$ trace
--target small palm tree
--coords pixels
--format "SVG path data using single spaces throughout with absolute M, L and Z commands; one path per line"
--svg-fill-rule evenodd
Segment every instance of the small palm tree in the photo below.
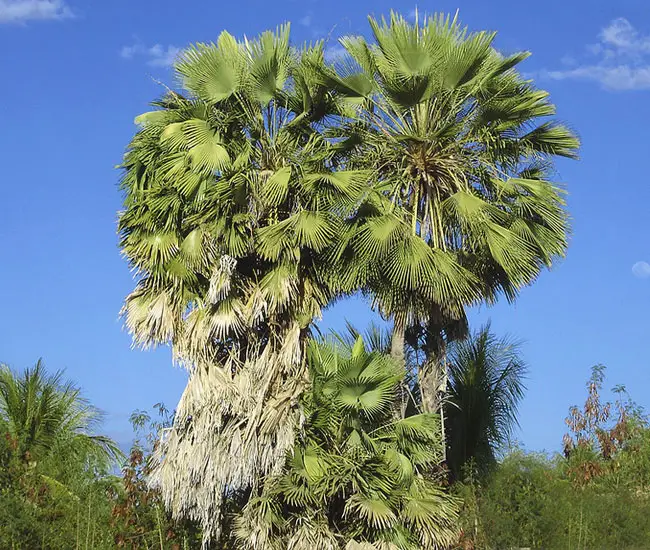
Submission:
M 494 464 L 499 447 L 507 443 L 517 422 L 517 410 L 525 389 L 523 381 L 527 368 L 521 354 L 521 344 L 507 337 L 499 338 L 492 333 L 489 324 L 472 334 L 466 340 L 454 343 L 450 350 L 448 395 L 445 408 L 446 428 L 448 442 L 447 463 L 453 475 L 457 478 L 462 475 L 463 467 L 470 466 L 483 473 Z
M 305 420 L 294 450 L 281 474 L 266 480 L 260 496 L 251 500 L 238 521 L 237 533 L 242 548 L 303 548 L 434 549 L 450 544 L 456 536 L 457 504 L 441 487 L 435 472 L 442 455 L 439 418 L 433 414 L 418 414 L 395 420 L 394 409 L 399 406 L 399 387 L 405 371 L 386 354 L 367 350 L 361 336 L 351 345 L 341 345 L 341 337 L 334 343 L 313 342 L 308 353 L 312 385 L 304 399 Z
M 92 433 L 102 421 L 102 414 L 81 395 L 80 390 L 69 381 L 64 380 L 62 370 L 50 375 L 46 371 L 40 359 L 34 367 L 25 369 L 22 373 L 14 372 L 6 366 L 0 366 L 0 432 L 9 439 L 13 457 L 32 467 L 54 461 L 62 465 L 67 460 L 84 463 L 89 466 L 107 469 L 122 456 L 118 447 L 110 438 Z

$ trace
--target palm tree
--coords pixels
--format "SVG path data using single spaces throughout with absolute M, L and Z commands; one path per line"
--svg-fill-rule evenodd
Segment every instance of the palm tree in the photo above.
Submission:
M 201 520 L 207 540 L 218 533 L 221 506 L 227 493 L 255 486 L 259 477 L 281 466 L 299 420 L 299 397 L 306 381 L 304 353 L 312 322 L 341 289 L 337 264 L 324 256 L 339 238 L 343 221 L 354 210 L 366 188 L 367 173 L 342 166 L 339 152 L 323 135 L 329 117 L 346 109 L 322 82 L 316 68 L 324 62 L 322 43 L 298 51 L 290 47 L 288 25 L 250 40 L 239 41 L 224 31 L 215 44 L 199 44 L 188 49 L 175 65 L 184 93 L 169 90 L 152 111 L 135 119 L 141 127 L 128 148 L 123 167 L 124 210 L 119 223 L 122 250 L 140 277 L 135 291 L 127 297 L 123 313 L 137 345 L 172 344 L 176 357 L 187 365 L 192 375 L 178 407 L 173 428 L 166 433 L 156 477 L 174 514 Z
M 443 455 L 437 414 L 418 414 L 395 420 L 393 410 L 399 403 L 399 385 L 405 374 L 401 366 L 385 354 L 366 350 L 363 339 L 358 336 L 352 345 L 341 344 L 342 337 L 330 342 L 311 342 L 308 357 L 312 385 L 304 397 L 305 420 L 294 450 L 280 475 L 267 478 L 260 495 L 250 501 L 236 522 L 240 548 L 256 549 L 267 548 L 323 549 L 356 548 L 379 549 L 432 549 L 449 545 L 455 540 L 458 508 L 456 501 L 441 489 L 434 470 Z
M 300 419 L 300 396 L 306 383 L 305 348 L 313 320 L 338 296 L 362 288 L 374 297 L 382 312 L 396 321 L 393 355 L 402 359 L 405 335 L 424 339 L 430 360 L 419 375 L 426 410 L 435 411 L 440 370 L 438 362 L 451 335 L 463 333 L 465 305 L 494 300 L 503 292 L 510 299 L 566 248 L 566 218 L 560 191 L 546 179 L 548 161 L 557 155 L 574 156 L 578 141 L 562 126 L 537 120 L 554 112 L 545 95 L 523 80 L 512 69 L 524 56 L 500 57 L 491 46 L 492 34 L 467 35 L 453 22 L 433 17 L 421 28 L 394 15 L 390 24 L 371 21 L 377 44 L 370 47 L 363 38 L 343 40 L 356 65 L 336 71 L 324 67 L 322 43 L 298 51 L 290 47 L 288 27 L 242 42 L 223 32 L 216 44 L 192 46 L 175 65 L 185 92 L 168 91 L 153 111 L 136 119 L 141 127 L 129 146 L 124 163 L 124 206 L 119 225 L 122 248 L 140 280 L 124 306 L 126 321 L 136 343 L 144 346 L 171 343 L 177 358 L 186 363 L 192 372 L 172 429 L 165 436 L 157 478 L 174 513 L 201 520 L 207 538 L 218 532 L 221 505 L 227 492 L 254 487 L 262 476 L 281 466 Z
M 64 380 L 62 370 L 50 375 L 45 370 L 40 359 L 33 368 L 27 368 L 21 373 L 16 373 L 4 365 L 0 365 L 0 433 L 9 440 L 12 457 L 32 468 L 54 462 L 60 465 L 73 461 L 106 470 L 122 456 L 116 444 L 109 437 L 93 434 L 94 429 L 102 422 L 102 414 L 81 395 L 80 390 L 69 381 Z
M 439 390 L 445 387 L 443 361 L 447 343 L 467 333 L 465 306 L 482 302 L 493 303 L 501 295 L 513 301 L 521 288 L 533 282 L 542 270 L 566 253 L 568 225 L 562 190 L 550 180 L 554 157 L 576 158 L 579 141 L 570 130 L 551 118 L 556 111 L 547 94 L 522 78 L 515 68 L 529 53 L 501 56 L 492 45 L 496 33 L 470 33 L 454 18 L 435 16 L 414 24 L 393 13 L 389 21 L 370 19 L 374 42 L 355 36 L 340 40 L 350 56 L 324 71 L 323 78 L 356 112 L 333 131 L 349 154 L 348 166 L 373 170 L 372 192 L 349 225 L 348 245 L 339 247 L 338 257 L 349 260 L 356 281 L 365 281 L 364 288 L 381 312 L 394 320 L 393 357 L 403 360 L 405 338 L 422 342 L 429 359 L 419 375 L 426 410 L 439 410 Z
M 517 410 L 525 389 L 523 381 L 527 368 L 521 354 L 521 344 L 507 337 L 499 338 L 492 333 L 488 324 L 471 335 L 467 340 L 455 343 L 450 347 L 448 397 L 445 405 L 448 452 L 447 463 L 451 472 L 457 478 L 461 477 L 464 466 L 470 466 L 482 474 L 495 463 L 497 450 L 509 440 L 513 429 L 517 424 Z

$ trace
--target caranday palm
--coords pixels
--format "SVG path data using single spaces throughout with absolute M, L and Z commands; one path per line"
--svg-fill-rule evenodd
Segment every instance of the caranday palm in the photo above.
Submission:
M 340 290 L 338 266 L 325 255 L 341 234 L 343 222 L 365 193 L 367 173 L 339 165 L 339 153 L 322 134 L 329 117 L 344 110 L 315 69 L 324 62 L 322 44 L 297 50 L 290 47 L 288 25 L 251 40 L 238 41 L 224 31 L 215 44 L 197 44 L 182 54 L 175 67 L 185 92 L 168 91 L 153 111 L 136 118 L 140 127 L 125 156 L 123 184 L 125 209 L 119 223 L 122 249 L 139 276 L 136 290 L 127 298 L 123 313 L 136 343 L 146 346 L 171 342 L 177 358 L 186 364 L 192 374 L 178 407 L 173 428 L 167 432 L 160 450 L 160 465 L 155 476 L 169 505 L 178 516 L 188 515 L 201 521 L 207 539 L 218 535 L 223 500 L 228 492 L 256 486 L 260 477 L 281 467 L 299 419 L 299 398 L 306 380 L 304 351 L 311 323 Z
M 141 128 L 130 145 L 124 164 L 125 209 L 120 218 L 121 247 L 140 278 L 136 289 L 127 299 L 124 312 L 135 342 L 145 346 L 169 342 L 191 373 L 173 427 L 162 441 L 157 479 L 174 513 L 201 520 L 207 540 L 218 532 L 225 493 L 254 487 L 282 465 L 300 421 L 300 398 L 306 383 L 305 347 L 314 318 L 339 295 L 361 289 L 373 297 L 381 312 L 395 321 L 393 355 L 403 361 L 404 336 L 423 341 L 431 359 L 419 375 L 425 409 L 434 412 L 444 380 L 439 363 L 447 341 L 466 330 L 464 306 L 505 296 L 510 299 L 566 250 L 567 221 L 561 190 L 549 180 L 554 156 L 574 157 L 579 142 L 565 126 L 543 120 L 555 111 L 546 94 L 521 78 L 514 68 L 526 55 L 502 57 L 492 48 L 492 33 L 467 34 L 456 21 L 437 17 L 411 25 L 395 14 L 389 22 L 371 20 L 375 45 L 360 37 L 342 40 L 352 59 L 326 68 L 321 44 L 298 51 L 290 47 L 287 26 L 254 40 L 238 41 L 224 32 L 216 44 L 192 46 L 175 65 L 185 92 L 168 91 L 154 111 L 137 118 Z
M 527 368 L 522 356 L 520 343 L 508 337 L 499 338 L 492 333 L 489 324 L 476 331 L 466 340 L 453 343 L 449 351 L 449 381 L 445 412 L 448 441 L 447 463 L 453 475 L 457 478 L 461 477 L 465 466 L 475 469 L 475 473 L 484 474 L 495 462 L 499 449 L 508 442 L 513 429 L 517 423 L 517 410 L 524 393 L 524 379 Z
M 89 467 L 108 470 L 121 455 L 118 447 L 110 438 L 92 433 L 102 420 L 102 414 L 86 400 L 71 382 L 64 380 L 62 370 L 50 375 L 46 371 L 40 359 L 34 366 L 18 373 L 0 364 L 0 432 L 9 438 L 13 457 L 30 467 L 35 468 L 44 464 L 53 469 L 55 462 L 58 468 L 71 460 Z
M 501 295 L 512 301 L 522 287 L 534 281 L 540 271 L 564 255 L 567 245 L 568 224 L 562 188 L 551 181 L 554 157 L 576 158 L 579 142 L 573 132 L 552 118 L 556 111 L 546 92 L 538 89 L 517 72 L 517 65 L 529 56 L 527 52 L 504 56 L 493 48 L 494 32 L 469 33 L 456 19 L 437 15 L 412 24 L 395 13 L 387 20 L 370 19 L 374 42 L 355 36 L 340 40 L 348 55 L 324 72 L 324 78 L 355 110 L 355 115 L 332 131 L 349 151 L 349 165 L 373 171 L 372 193 L 350 225 L 348 245 L 340 248 L 339 257 L 350 260 L 354 280 L 365 280 L 365 288 L 384 315 L 394 318 L 394 356 L 403 357 L 404 334 L 410 332 L 414 341 L 424 335 L 430 360 L 420 376 L 426 410 L 437 410 L 439 389 L 445 387 L 441 365 L 447 341 L 466 332 L 465 307 L 482 301 L 492 303 Z
M 456 536 L 457 502 L 442 490 L 435 469 L 443 454 L 437 414 L 418 414 L 396 419 L 393 411 L 400 406 L 398 389 L 405 374 L 403 368 L 388 355 L 366 349 L 363 339 L 359 336 L 348 346 L 340 337 L 327 342 L 312 341 L 307 357 L 312 384 L 304 397 L 305 418 L 294 449 L 281 473 L 266 480 L 260 495 L 250 501 L 237 521 L 237 534 L 242 548 L 313 549 L 363 548 L 374 549 L 426 549 L 442 547 L 451 543 Z

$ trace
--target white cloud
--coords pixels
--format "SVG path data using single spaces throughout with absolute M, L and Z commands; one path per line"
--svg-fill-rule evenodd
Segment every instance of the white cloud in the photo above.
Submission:
M 306 15 L 299 20 L 300 25 L 307 27 L 309 27 L 311 25 L 312 21 L 312 17 L 309 13 L 308 15 Z
M 346 55 L 347 51 L 341 44 L 337 43 L 335 45 L 327 46 L 324 51 L 324 57 L 327 62 L 332 63 L 342 60 Z
M 171 67 L 180 53 L 181 49 L 172 45 L 164 46 L 160 44 L 156 44 L 150 47 L 147 47 L 139 43 L 129 46 L 124 46 L 120 52 L 120 56 L 125 59 L 130 60 L 136 57 L 146 59 L 147 65 L 158 67 Z
M 640 278 L 650 278 L 650 264 L 644 261 L 640 261 L 635 263 L 632 267 L 632 272 L 635 277 Z
M 20 23 L 32 20 L 57 20 L 68 19 L 74 17 L 73 12 L 64 0 L 0 0 L 0 23 Z
M 573 79 L 577 79 L 593 81 L 600 83 L 604 88 L 617 91 L 634 90 L 650 90 L 650 66 L 642 67 L 631 67 L 626 65 L 622 65 L 610 67 L 595 65 L 587 65 L 568 70 L 554 71 L 547 71 L 542 74 L 556 80 Z
M 542 71 L 542 76 L 556 80 L 567 80 L 571 79 L 596 82 L 606 89 L 619 91 L 628 90 L 650 90 L 650 34 L 646 35 L 641 33 L 625 18 L 617 18 L 610 22 L 599 34 L 599 42 L 585 46 L 586 54 L 581 60 L 571 57 L 572 66 L 564 69 Z
M 570 67 L 577 66 L 578 62 L 575 58 L 569 55 L 566 55 L 561 58 L 560 63 L 565 66 Z
M 601 32 L 600 37 L 603 44 L 629 53 L 650 52 L 650 36 L 641 36 L 626 18 L 619 18 L 614 20 L 605 28 Z

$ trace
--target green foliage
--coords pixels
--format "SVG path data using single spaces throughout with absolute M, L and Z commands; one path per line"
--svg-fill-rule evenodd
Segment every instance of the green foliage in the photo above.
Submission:
M 64 380 L 61 372 L 48 374 L 40 361 L 34 367 L 17 374 L 4 366 L 0 367 L 0 523 L 0 548 L 82 549 L 111 548 L 112 542 L 108 524 L 112 504 L 110 494 L 116 480 L 110 473 L 121 455 L 115 443 L 108 438 L 94 433 L 101 420 L 101 413 L 89 403 L 72 383 Z
M 582 410 L 572 406 L 567 422 L 571 432 L 565 437 L 565 455 L 552 458 L 537 454 L 529 454 L 516 450 L 503 459 L 488 478 L 473 480 L 456 487 L 465 504 L 463 512 L 463 548 L 504 548 L 519 547 L 561 549 L 567 548 L 584 549 L 645 548 L 650 545 L 650 530 L 647 519 L 650 509 L 650 426 L 638 406 L 629 400 L 621 387 L 617 388 L 618 399 L 615 404 L 602 403 L 599 395 L 604 379 L 604 367 L 597 366 L 587 385 L 588 397 Z M 612 408 L 618 412 L 615 418 L 609 418 Z
M 566 250 L 567 221 L 562 191 L 548 179 L 555 157 L 575 157 L 580 142 L 568 128 L 548 118 L 556 114 L 546 92 L 537 89 L 517 73 L 516 66 L 529 55 L 523 52 L 504 58 L 492 45 L 496 33 L 470 33 L 455 20 L 440 14 L 412 24 L 393 12 L 389 20 L 369 18 L 374 41 L 356 36 L 340 40 L 350 56 L 325 72 L 330 86 L 356 107 L 347 124 L 333 131 L 349 141 L 351 163 L 373 171 L 373 193 L 361 217 L 352 221 L 356 228 L 349 244 L 358 256 L 370 259 L 372 267 L 367 269 L 369 288 L 383 311 L 400 316 L 408 314 L 409 321 L 429 321 L 434 308 L 455 319 L 462 314 L 462 306 L 482 300 L 493 301 L 502 293 L 510 299 Z
M 114 542 L 116 547 L 136 550 L 142 548 L 179 549 L 199 548 L 201 538 L 200 531 L 188 521 L 180 522 L 173 521 L 165 507 L 159 491 L 149 486 L 150 464 L 151 454 L 158 441 L 161 430 L 171 427 L 173 417 L 162 404 L 157 404 L 159 419 L 153 420 L 145 411 L 136 411 L 131 417 L 132 425 L 137 436 L 130 451 L 128 459 L 122 470 L 122 482 L 116 487 L 110 524 Z
M 341 221 L 361 199 L 367 177 L 366 173 L 337 166 L 335 150 L 322 132 L 327 118 L 340 112 L 334 93 L 323 84 L 314 69 L 324 61 L 322 43 L 296 50 L 289 45 L 289 25 L 284 25 L 253 40 L 237 40 L 225 31 L 214 44 L 197 44 L 184 52 L 175 67 L 184 92 L 169 91 L 153 105 L 158 109 L 135 119 L 141 128 L 131 142 L 124 160 L 122 185 L 125 207 L 119 222 L 122 250 L 140 276 L 136 290 L 127 298 L 124 311 L 128 326 L 138 344 L 172 343 L 177 353 L 189 361 L 223 361 L 233 348 L 254 350 L 270 341 L 276 346 L 296 322 L 302 330 L 309 325 L 333 296 L 332 278 L 337 276 L 336 266 L 322 256 L 339 238 Z
M 51 375 L 47 374 L 40 359 L 33 368 L 27 368 L 20 374 L 15 373 L 5 366 L 0 366 L 0 428 L 12 442 L 11 452 L 19 460 L 33 466 L 42 462 L 52 461 L 64 463 L 68 460 L 91 460 L 89 466 L 107 469 L 121 455 L 119 449 L 111 440 L 103 436 L 94 435 L 90 432 L 102 419 L 102 414 L 82 397 L 79 390 L 70 382 L 63 380 L 63 372 L 59 371 Z
M 115 548 L 156 548 L 163 550 L 198 548 L 200 539 L 194 526 L 173 522 L 163 508 L 160 494 L 146 486 L 144 479 L 151 442 L 165 422 L 150 424 L 149 446 L 136 442 L 121 478 L 113 473 L 124 457 L 111 438 L 94 433 L 103 419 L 100 411 L 87 401 L 72 382 L 64 380 L 62 372 L 48 373 L 40 360 L 33 368 L 17 373 L 4 366 L 0 368 L 0 548 L 16 550 L 107 550 Z M 139 428 L 147 429 L 145 418 Z
M 650 505 L 647 493 L 639 493 L 639 487 L 611 484 L 607 478 L 578 489 L 565 474 L 565 465 L 559 457 L 552 461 L 542 456 L 515 452 L 503 461 L 487 485 L 479 489 L 479 506 L 480 528 L 478 537 L 467 537 L 478 541 L 477 548 L 501 548 L 520 547 L 561 549 L 566 548 L 586 549 L 645 548 L 650 542 L 650 529 L 647 523 Z M 472 525 L 466 525 L 466 535 L 472 533 Z
M 311 342 L 308 358 L 312 384 L 304 399 L 305 419 L 295 448 L 282 474 L 266 479 L 262 494 L 250 501 L 237 521 L 237 533 L 243 548 L 343 548 L 352 541 L 371 544 L 370 548 L 427 549 L 450 544 L 456 537 L 457 502 L 440 487 L 443 477 L 437 468 L 442 455 L 439 418 L 432 414 L 421 414 L 400 418 L 394 415 L 399 406 L 399 385 L 404 375 L 402 368 L 385 355 L 375 351 L 367 351 L 363 339 L 359 336 L 352 345 Z

